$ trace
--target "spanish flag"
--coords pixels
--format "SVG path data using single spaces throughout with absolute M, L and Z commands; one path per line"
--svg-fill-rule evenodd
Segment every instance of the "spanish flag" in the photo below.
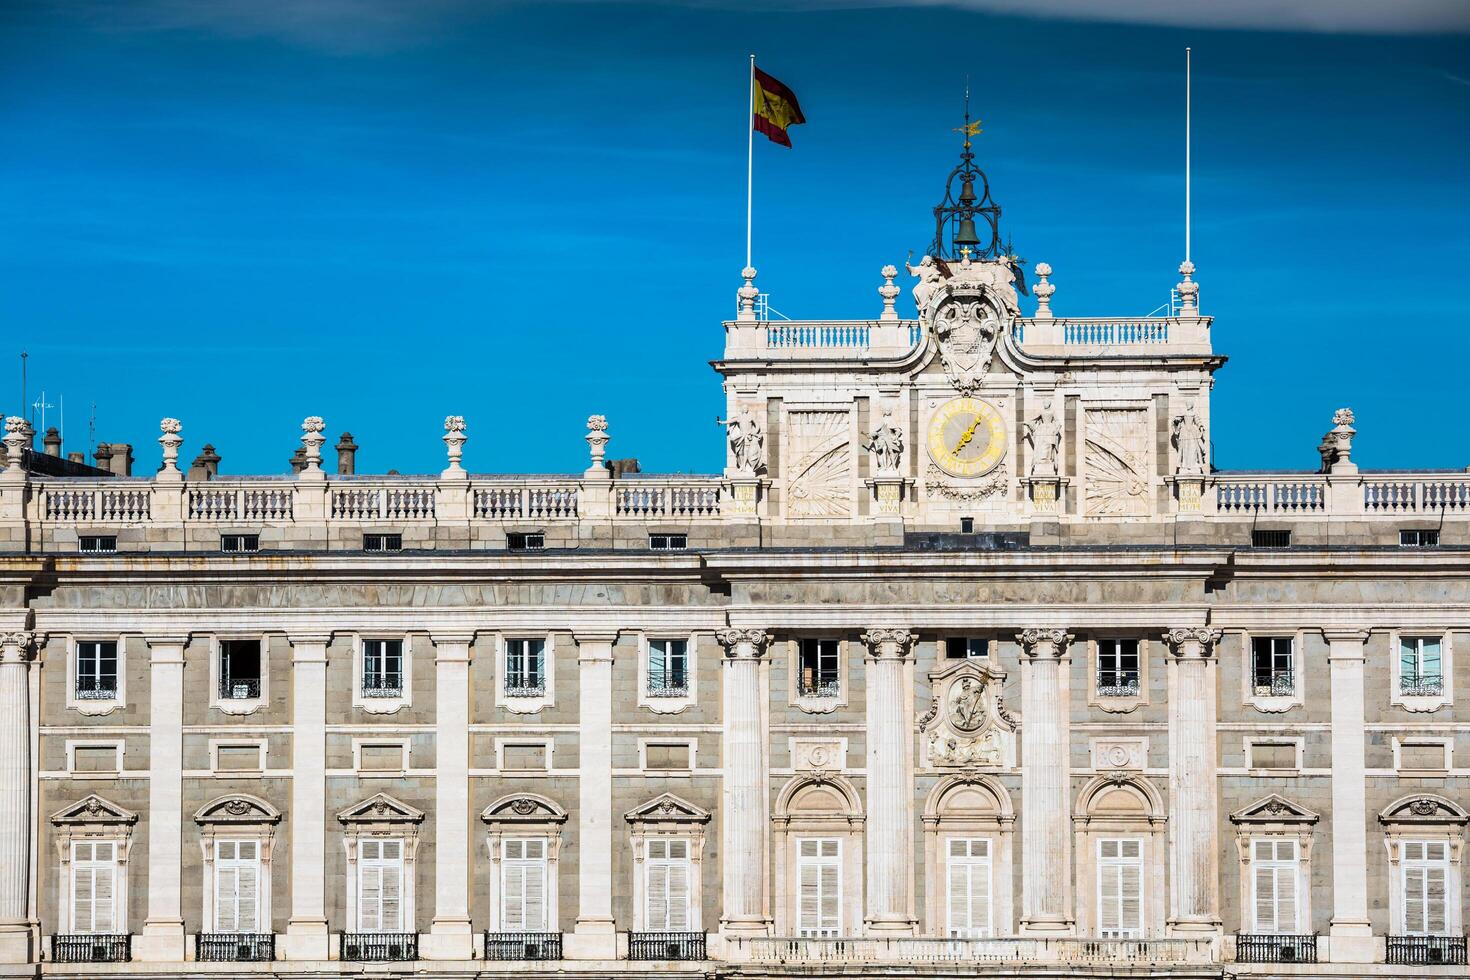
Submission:
M 753 67 L 753 131 L 766 135 L 772 142 L 788 147 L 792 146 L 787 130 L 790 126 L 805 123 L 804 118 L 795 95 L 786 85 L 759 69 Z

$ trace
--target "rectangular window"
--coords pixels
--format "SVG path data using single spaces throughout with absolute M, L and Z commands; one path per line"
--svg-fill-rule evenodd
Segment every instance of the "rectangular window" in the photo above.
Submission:
M 511 639 L 506 641 L 504 681 L 504 692 L 507 697 L 542 697 L 545 692 L 545 668 L 544 655 L 545 641 L 541 639 Z
M 647 692 L 650 697 L 686 697 L 689 692 L 687 641 L 679 639 L 648 640 Z
M 947 850 L 948 913 L 947 917 L 948 935 L 957 938 L 985 938 L 991 936 L 991 907 L 992 865 L 989 839 L 949 839 Z
M 507 536 L 507 549 L 514 551 L 541 550 L 545 548 L 545 538 L 543 532 L 509 532 Z
M 1448 843 L 1444 841 L 1403 841 L 1401 859 L 1403 916 L 1405 934 L 1416 936 L 1441 936 L 1447 934 L 1447 902 L 1449 875 Z
M 1404 547 L 1437 547 L 1439 543 L 1439 531 L 1435 529 L 1401 529 L 1400 534 L 1400 545 Z
M 397 698 L 403 695 L 403 640 L 370 639 L 363 641 L 362 692 L 364 698 Z
M 798 884 L 799 888 L 797 930 L 799 936 L 821 938 L 839 936 L 841 928 L 841 841 L 834 839 L 803 839 L 798 841 Z
M 1136 939 L 1142 936 L 1142 841 L 1138 839 L 1099 839 L 1098 844 L 1098 925 L 1100 937 L 1110 939 Z
M 687 534 L 649 534 L 649 546 L 651 550 L 683 550 L 687 548 Z
M 691 930 L 690 902 L 692 867 L 689 857 L 689 840 L 670 838 L 666 839 L 651 839 L 647 841 L 645 928 L 649 932 L 686 932 Z
M 1291 543 L 1291 530 L 1259 529 L 1252 529 L 1252 547 L 1265 548 L 1280 548 L 1289 547 Z
M 79 552 L 85 554 L 110 554 L 117 552 L 117 536 L 89 535 L 81 535 L 79 539 Z
M 111 841 L 73 841 L 71 859 L 72 931 L 81 934 L 115 934 L 120 931 L 116 911 L 117 874 L 116 843 Z
M 985 658 L 989 655 L 988 639 L 976 637 L 950 637 L 945 640 L 945 655 L 947 659 L 962 659 Z
M 370 838 L 360 840 L 358 866 L 358 918 L 357 931 L 367 933 L 401 933 L 405 931 L 403 927 L 403 840 Z
M 508 838 L 502 842 L 500 931 L 537 933 L 547 931 L 547 900 L 548 884 L 547 843 L 544 838 Z
M 1141 678 L 1138 641 L 1131 639 L 1106 639 L 1097 641 L 1098 660 L 1097 665 L 1097 697 L 1137 697 L 1140 693 Z
M 255 840 L 222 839 L 216 842 L 215 869 L 215 921 L 213 931 L 220 933 L 254 934 L 263 932 L 260 921 L 260 897 L 261 869 L 259 857 L 259 843 Z
M 1252 637 L 1252 663 L 1253 695 L 1257 697 L 1291 696 L 1295 694 L 1294 641 L 1292 637 Z
M 1300 871 L 1297 841 L 1272 838 L 1252 840 L 1253 911 L 1254 919 L 1253 932 L 1263 934 L 1292 935 L 1301 932 L 1298 909 L 1298 898 Z
M 363 550 L 367 552 L 397 552 L 402 550 L 402 535 L 398 533 L 365 533 L 363 540 Z
M 840 696 L 839 641 L 828 639 L 804 639 L 800 641 L 799 664 L 799 694 L 808 697 L 836 698 Z
M 1400 694 L 1406 696 L 1440 697 L 1443 693 L 1443 680 L 1441 643 L 1439 637 L 1400 637 Z
M 262 662 L 260 640 L 225 640 L 220 642 L 219 695 L 222 700 L 246 700 L 261 698 Z
M 114 700 L 118 695 L 118 658 L 116 641 L 85 641 L 77 643 L 76 658 L 75 697 L 79 700 Z
M 221 551 L 227 553 L 242 553 L 257 552 L 259 548 L 259 534 L 221 534 Z

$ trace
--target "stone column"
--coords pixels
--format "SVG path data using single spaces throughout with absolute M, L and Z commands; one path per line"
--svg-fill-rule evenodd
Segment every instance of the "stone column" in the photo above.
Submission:
M 1333 809 L 1331 817 L 1333 868 L 1333 914 L 1330 924 L 1329 956 L 1333 962 L 1373 963 L 1377 949 L 1368 914 L 1365 757 L 1364 647 L 1368 631 L 1328 628 L 1323 631 L 1328 642 L 1331 685 L 1331 782 Z
M 437 769 L 435 807 L 435 910 L 430 934 L 423 939 L 422 954 L 427 959 L 470 960 L 473 955 L 473 934 L 468 907 L 472 857 L 470 815 L 469 754 L 470 692 L 469 666 L 471 634 L 435 634 L 436 694 L 435 760 Z
M 867 912 L 865 921 L 869 932 L 886 935 L 913 935 L 916 922 L 913 912 L 913 709 L 909 653 L 915 636 L 904 629 L 881 628 L 870 630 L 861 637 L 868 648 L 866 691 L 867 792 L 866 881 Z
M 722 684 L 722 854 L 729 856 L 722 864 L 722 933 L 732 936 L 760 936 L 770 932 L 767 893 L 767 869 L 769 865 L 769 773 L 766 699 L 762 663 L 769 636 L 759 629 L 721 629 L 717 636 L 725 650 Z
M 327 649 L 330 633 L 292 635 L 292 767 L 290 825 L 290 878 L 291 912 L 281 944 L 282 957 L 289 960 L 328 960 L 330 946 L 326 907 L 325 854 L 326 842 L 326 751 Z
M 45 637 L 29 630 L 0 634 L 0 870 L 0 949 L 0 963 L 31 963 L 38 958 L 35 944 L 36 924 L 30 906 L 30 874 L 32 851 L 32 786 L 33 774 L 30 679 L 30 659 Z
M 612 875 L 612 684 L 613 646 L 618 631 L 577 632 L 579 675 L 579 757 L 578 864 L 579 909 L 573 934 L 566 938 L 566 956 L 575 959 L 615 959 L 617 951 L 616 926 L 612 909 L 613 882 Z
M 1068 688 L 1065 667 L 1069 662 L 1067 648 L 1073 638 L 1062 628 L 1027 629 L 1017 637 L 1023 649 L 1022 728 L 1022 788 L 1023 910 L 1020 926 L 1021 935 L 1057 936 L 1070 934 L 1074 930 L 1070 812 Z
M 1171 653 L 1169 699 L 1169 758 L 1171 814 L 1169 825 L 1173 909 L 1168 921 L 1170 933 L 1187 938 L 1219 933 L 1222 927 L 1218 889 L 1218 815 L 1215 646 L 1222 633 L 1217 628 L 1193 627 L 1172 629 L 1163 635 Z
M 181 908 L 181 887 L 183 818 L 182 737 L 184 702 L 184 652 L 187 636 L 147 637 L 150 652 L 149 789 L 148 836 L 147 913 L 142 932 L 133 948 L 134 958 L 141 961 L 182 961 L 185 957 L 185 936 Z

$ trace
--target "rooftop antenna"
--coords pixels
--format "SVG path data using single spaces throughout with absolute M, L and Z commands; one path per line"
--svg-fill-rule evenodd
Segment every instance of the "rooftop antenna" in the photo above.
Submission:
M 38 409 L 40 413 L 41 430 L 44 432 L 45 427 L 46 409 L 57 407 L 52 403 L 46 402 L 46 393 L 43 388 L 38 398 L 32 405 L 32 409 Z M 31 418 L 34 423 L 34 411 Z

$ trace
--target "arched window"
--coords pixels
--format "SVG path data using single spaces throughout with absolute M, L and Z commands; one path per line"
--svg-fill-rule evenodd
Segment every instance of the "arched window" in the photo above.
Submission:
M 1141 939 L 1164 935 L 1165 919 L 1166 818 L 1160 793 L 1145 777 L 1113 774 L 1094 778 L 1083 788 L 1074 811 L 1078 930 L 1081 935 L 1115 939 Z
M 535 794 L 519 793 L 498 800 L 483 811 L 481 817 L 487 828 L 487 845 L 490 862 L 489 892 L 490 904 L 490 933 L 560 933 L 558 869 L 562 829 L 568 818 L 567 812 L 552 800 Z
M 963 938 L 978 938 L 1013 935 L 1012 884 L 1013 839 L 1015 815 L 1008 793 L 995 778 L 980 776 L 952 776 L 940 782 L 928 796 L 922 817 L 925 851 L 925 932 L 930 935 Z
M 1385 833 L 1389 874 L 1390 922 L 1390 944 L 1399 936 L 1402 942 L 1465 934 L 1460 897 L 1462 893 L 1462 864 L 1468 815 L 1458 804 L 1438 795 L 1423 793 L 1399 799 L 1378 816 Z M 1429 962 L 1424 958 L 1411 962 Z
M 861 932 L 863 869 L 862 849 L 864 820 L 858 795 L 848 781 L 832 775 L 794 778 L 778 795 L 773 820 L 773 846 L 776 859 L 776 927 L 780 935 L 822 938 L 857 935 Z
M 408 934 L 417 932 L 415 909 L 416 854 L 424 812 L 389 795 L 381 793 L 338 813 L 337 818 L 343 825 L 347 862 L 346 902 L 347 932 L 366 934 Z
M 245 794 L 234 794 L 216 799 L 202 807 L 193 816 L 200 829 L 200 843 L 203 854 L 203 933 L 216 934 L 250 935 L 271 933 L 271 861 L 275 829 L 281 819 L 281 813 L 264 800 Z
M 1273 793 L 1230 815 L 1236 827 L 1237 852 L 1240 865 L 1240 919 L 1237 932 L 1243 936 L 1263 937 L 1314 934 L 1311 901 L 1311 865 L 1314 830 L 1320 815 Z

